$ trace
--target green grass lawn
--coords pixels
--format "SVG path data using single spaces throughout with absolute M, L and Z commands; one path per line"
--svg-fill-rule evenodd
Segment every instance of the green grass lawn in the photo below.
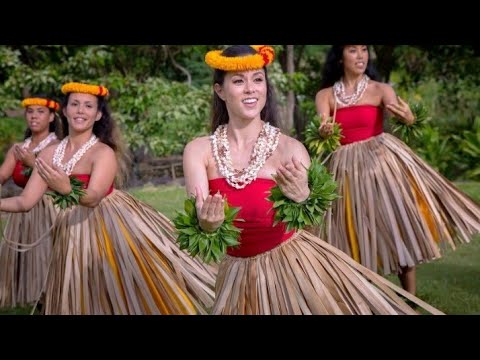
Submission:
M 171 219 L 175 216 L 175 210 L 183 210 L 183 204 L 186 197 L 186 192 L 184 187 L 176 185 L 164 186 L 155 186 L 149 185 L 142 188 L 135 188 L 128 191 L 137 198 L 149 204 Z
M 469 244 L 462 245 L 455 251 L 447 251 L 441 259 L 419 266 L 417 272 L 417 288 L 419 297 L 447 314 L 480 314 L 480 236 L 478 236 Z M 186 197 L 185 187 L 177 186 L 147 186 L 142 188 L 131 189 L 129 192 L 136 197 L 149 204 L 171 218 L 175 215 L 175 210 L 183 209 L 183 202 Z M 471 197 L 480 202 L 480 183 L 467 182 L 457 184 L 464 191 L 468 193 Z M 29 313 L 29 309 L 23 308 L 15 309 L 0 309 L 0 314 L 24 314 Z M 397 284 L 400 284 L 396 276 L 388 276 L 388 279 Z
M 448 314 L 480 314 L 480 237 L 476 237 L 470 244 L 462 245 L 455 251 L 447 251 L 443 258 L 430 263 L 419 266 L 417 270 L 417 277 L 418 297 Z M 148 203 L 170 217 L 174 214 L 174 209 L 183 209 L 183 202 L 186 196 L 184 188 L 180 186 L 156 187 L 151 186 L 141 189 L 135 189 L 131 191 L 133 195 Z M 480 202 L 480 183 L 470 182 L 456 184 L 476 200 Z M 389 280 L 399 285 L 398 277 L 394 276 L 388 276 Z

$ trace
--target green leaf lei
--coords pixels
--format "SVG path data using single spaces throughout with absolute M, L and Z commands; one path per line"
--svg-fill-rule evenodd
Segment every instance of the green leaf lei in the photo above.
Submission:
M 308 170 L 308 183 L 310 191 L 310 195 L 305 201 L 298 203 L 286 197 L 281 191 L 278 185 L 272 188 L 268 200 L 273 202 L 273 208 L 276 212 L 275 217 L 275 225 L 281 221 L 287 223 L 287 231 L 294 229 L 298 230 L 308 226 L 321 225 L 324 212 L 330 207 L 332 201 L 339 197 L 336 192 L 337 185 L 332 176 L 320 162 L 319 160 L 314 158 Z
M 80 199 L 81 196 L 85 195 L 85 191 L 83 187 L 84 182 L 73 176 L 70 177 L 70 182 L 72 190 L 69 194 L 64 195 L 59 193 L 55 191 L 45 193 L 53 198 L 54 205 L 58 206 L 62 209 L 71 207 L 75 205 L 79 205 Z
M 195 197 L 186 198 L 184 205 L 184 212 L 177 211 L 177 215 L 173 221 L 176 228 L 179 234 L 177 240 L 182 250 L 186 249 L 189 254 L 193 257 L 198 255 L 205 263 L 209 263 L 213 261 L 217 263 L 221 261 L 228 247 L 239 245 L 238 238 L 240 234 L 241 230 L 233 225 L 233 221 L 241 208 L 236 208 L 230 207 L 226 200 L 224 206 L 225 216 L 225 220 L 219 228 L 210 233 L 203 231 L 199 224 L 195 203 Z M 241 221 L 239 218 L 235 220 Z
M 419 102 L 417 103 L 409 103 L 412 112 L 416 120 L 413 124 L 409 125 L 404 122 L 396 117 L 391 117 L 390 120 L 393 126 L 392 131 L 397 135 L 404 141 L 408 143 L 420 137 L 422 132 L 425 125 L 430 119 L 428 110 L 424 104 Z
M 336 122 L 333 123 L 333 132 L 330 136 L 326 137 L 321 137 L 319 129 L 322 122 L 322 116 L 316 115 L 307 125 L 304 132 L 305 139 L 305 143 L 310 152 L 312 156 L 319 156 L 330 153 L 336 150 L 340 145 L 340 140 L 343 136 L 341 133 L 341 129 L 338 123 Z
M 26 177 L 30 177 L 33 171 L 33 168 L 31 167 L 25 167 L 23 171 L 21 173 Z

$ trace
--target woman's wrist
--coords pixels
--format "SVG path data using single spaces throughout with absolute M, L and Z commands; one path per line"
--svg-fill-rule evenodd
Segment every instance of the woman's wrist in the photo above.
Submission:
M 199 220 L 199 225 L 202 230 L 207 233 L 212 233 L 218 229 L 222 224 L 220 224 L 217 226 L 212 226 L 211 224 L 203 222 L 204 221 Z
M 308 186 L 308 184 L 305 184 L 307 185 L 303 188 L 306 189 L 300 193 L 295 194 L 291 196 L 286 195 L 289 199 L 297 203 L 301 203 L 308 199 L 308 198 L 310 195 L 310 190 Z
M 73 189 L 70 184 L 70 186 L 64 190 L 63 188 L 62 191 L 56 190 L 55 191 L 59 193 L 61 195 L 68 195 L 72 193 Z

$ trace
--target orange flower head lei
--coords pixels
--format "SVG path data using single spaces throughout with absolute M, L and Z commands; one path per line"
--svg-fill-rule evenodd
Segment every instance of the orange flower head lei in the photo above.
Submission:
M 26 98 L 22 101 L 21 105 L 25 108 L 33 105 L 44 106 L 48 108 L 52 109 L 57 112 L 60 107 L 59 103 L 56 102 L 50 99 L 44 98 Z
M 213 50 L 208 52 L 205 57 L 205 61 L 211 68 L 226 71 L 244 71 L 260 69 L 272 63 L 275 57 L 275 52 L 272 47 L 265 45 L 252 45 L 250 46 L 258 52 L 255 54 L 230 57 L 223 55 L 223 50 Z
M 75 82 L 70 82 L 62 86 L 61 90 L 63 94 L 74 93 L 79 93 L 92 94 L 90 95 L 105 97 L 109 95 L 109 91 L 106 87 L 99 85 L 93 85 Z

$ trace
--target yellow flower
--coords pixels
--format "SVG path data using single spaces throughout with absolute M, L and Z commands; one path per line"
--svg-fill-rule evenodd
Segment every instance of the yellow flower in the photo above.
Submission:
M 23 107 L 26 107 L 34 105 L 43 106 L 50 108 L 56 111 L 60 108 L 60 104 L 52 100 L 43 98 L 26 98 L 21 103 Z
M 229 57 L 224 56 L 222 50 L 213 50 L 208 52 L 205 57 L 205 62 L 212 68 L 225 71 L 244 71 L 260 69 L 272 63 L 275 57 L 275 53 L 272 47 L 265 45 L 252 45 L 251 47 L 257 51 L 257 54 L 243 56 Z
M 71 83 L 64 84 L 61 89 L 62 93 L 66 94 L 69 93 L 84 93 L 93 95 L 98 96 L 106 96 L 109 94 L 109 90 L 105 87 L 100 85 L 91 85 L 82 83 L 74 82 L 69 82 Z

